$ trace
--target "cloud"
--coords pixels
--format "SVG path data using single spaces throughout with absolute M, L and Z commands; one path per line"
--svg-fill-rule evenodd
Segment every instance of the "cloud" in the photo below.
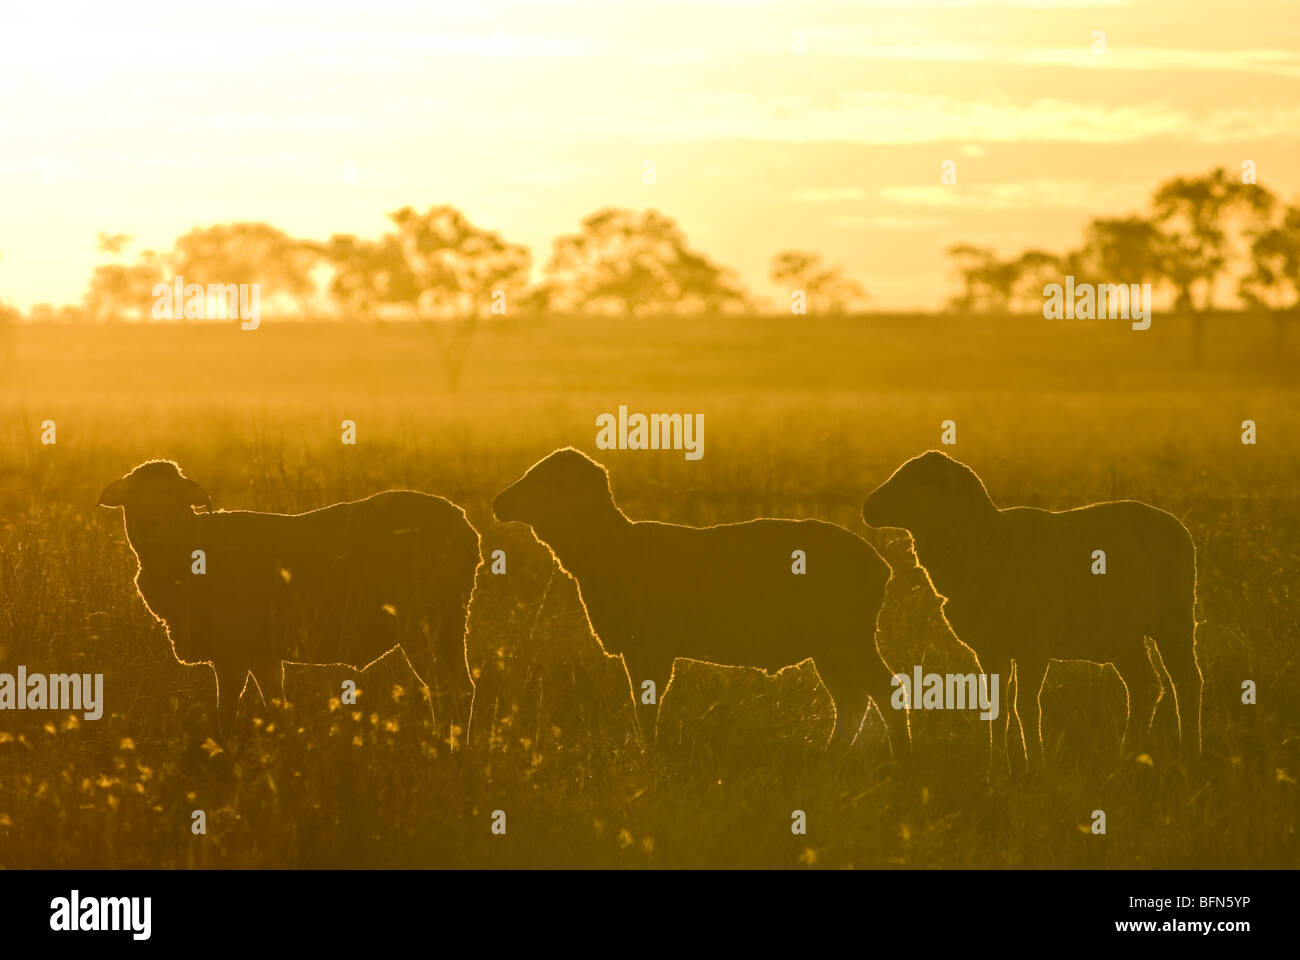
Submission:
M 890 92 L 846 94 L 833 105 L 819 106 L 797 96 L 762 99 L 748 93 L 701 94 L 689 107 L 673 109 L 671 117 L 657 113 L 650 103 L 624 113 L 620 133 L 634 137 L 651 127 L 670 139 L 713 140 L 736 137 L 781 141 L 814 141 L 895 144 L 945 141 L 1024 142 L 1084 141 L 1091 143 L 1120 143 L 1172 137 L 1202 142 L 1217 142 L 1237 138 L 1253 140 L 1275 136 L 1290 139 L 1300 127 L 1300 106 L 1266 109 L 1224 108 L 1191 116 L 1186 112 L 1155 103 L 1117 107 L 1047 98 L 1024 103 L 963 100 L 959 98 Z
M 794 190 L 790 196 L 793 201 L 803 203 L 838 203 L 863 199 L 865 195 L 864 189 L 860 187 L 836 187 L 834 188 L 802 188 Z
M 1123 183 L 1107 189 L 1114 197 L 1103 196 L 1108 191 L 1100 190 L 1097 183 L 1089 181 L 1060 181 L 1048 179 L 962 186 L 959 172 L 959 183 L 951 185 L 913 186 L 896 185 L 882 188 L 879 192 L 880 198 L 890 203 L 914 208 L 1004 210 L 1012 207 L 1045 208 L 1112 209 L 1112 202 L 1121 202 L 1128 188 Z
M 943 217 L 910 217 L 886 215 L 874 216 L 847 214 L 832 217 L 829 222 L 834 226 L 850 228 L 859 227 L 868 227 L 882 230 L 923 231 L 941 230 L 952 227 L 952 221 Z
M 827 52 L 833 55 L 878 61 L 901 61 L 921 63 L 948 63 L 1017 66 L 1046 66 L 1081 69 L 1107 69 L 1154 72 L 1240 72 L 1300 78 L 1300 52 L 1265 48 L 1222 50 L 1132 47 L 1108 42 L 1105 53 L 1094 53 L 1087 36 L 1075 47 L 1035 48 L 998 47 L 960 43 L 900 43 L 844 44 L 830 47 Z

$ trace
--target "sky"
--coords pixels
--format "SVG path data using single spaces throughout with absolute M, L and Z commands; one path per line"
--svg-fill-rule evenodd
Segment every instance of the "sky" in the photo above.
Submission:
M 1061 251 L 1077 245 L 1089 217 L 1142 211 L 1154 184 L 1168 177 L 1255 162 L 1260 182 L 1291 202 L 1300 201 L 1300 21 L 1295 0 L 894 0 L 745 2 L 741 0 L 505 0 L 476 2 L 231 0 L 182 4 L 136 0 L 23 4 L 0 4 L 0 300 L 22 306 L 78 302 L 97 262 L 97 233 L 131 233 L 138 249 L 164 250 L 193 226 L 240 220 L 265 220 L 299 237 L 382 233 L 390 210 L 447 203 L 546 260 L 552 240 L 604 205 L 658 209 L 678 221 L 693 247 L 736 269 L 753 291 L 772 295 L 766 272 L 773 253 L 792 248 L 818 251 L 864 283 L 876 309 L 932 309 L 956 290 L 943 249 L 957 241 L 987 245 L 1006 257 L 1032 246 Z M 944 161 L 955 163 L 956 184 L 941 183 Z

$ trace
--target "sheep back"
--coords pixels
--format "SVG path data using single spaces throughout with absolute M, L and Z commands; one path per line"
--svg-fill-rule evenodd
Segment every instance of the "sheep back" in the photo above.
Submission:
M 236 657 L 246 662 L 266 657 L 309 663 L 342 663 L 362 667 L 396 645 L 408 625 L 467 608 L 480 558 L 479 538 L 460 508 L 441 498 L 409 491 L 393 491 L 295 516 L 223 510 L 194 516 L 193 545 L 184 545 L 167 564 L 142 566 L 137 582 L 147 605 L 165 622 L 177 657 L 185 663 Z M 191 573 L 191 549 L 202 549 L 206 555 L 206 575 Z
M 1190 627 L 1195 587 L 1195 549 L 1189 533 L 1179 520 L 1167 512 L 1136 501 L 1114 501 L 1057 513 L 1028 507 L 999 510 L 987 545 L 975 545 L 964 571 L 948 569 L 939 558 L 927 564 L 936 588 L 945 598 L 944 611 L 957 634 L 981 651 L 1014 653 L 1027 648 L 1068 659 L 1085 649 L 1101 662 L 1139 636 L 1159 637 Z M 1105 552 L 1105 573 L 1093 573 L 1097 549 Z
M 618 549 L 575 577 L 594 632 L 609 653 L 638 653 L 659 657 L 680 657 L 730 665 L 754 666 L 772 672 L 810 657 L 861 658 L 865 646 L 874 657 L 874 626 L 890 570 L 868 542 L 836 524 L 813 520 L 761 519 L 747 522 L 700 528 L 650 522 L 630 523 Z M 804 551 L 806 573 L 793 573 L 795 551 Z

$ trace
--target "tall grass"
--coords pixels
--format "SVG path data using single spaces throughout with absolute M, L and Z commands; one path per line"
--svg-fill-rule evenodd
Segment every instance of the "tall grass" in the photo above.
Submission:
M 458 391 L 444 387 L 434 341 L 417 327 L 284 326 L 19 328 L 0 378 L 0 671 L 104 672 L 107 708 L 100 722 L 58 713 L 0 712 L 0 866 L 882 866 L 1296 866 L 1300 756 L 1297 585 L 1300 581 L 1296 357 L 1267 321 L 1223 316 L 1209 323 L 1204 365 L 1194 367 L 1187 329 L 1157 315 L 1149 332 L 1115 322 L 916 317 L 504 322 L 481 333 Z M 825 754 L 830 705 L 806 667 L 776 677 L 680 662 L 661 712 L 661 751 L 647 759 L 630 741 L 633 719 L 626 678 L 590 635 L 573 586 L 526 530 L 493 522 L 490 499 L 550 448 L 572 442 L 609 465 L 616 498 L 632 518 L 704 524 L 771 515 L 837 520 L 895 556 L 897 534 L 868 531 L 857 516 L 864 495 L 904 459 L 937 444 L 943 419 L 958 422 L 956 456 L 978 469 L 998 503 L 1063 508 L 1117 496 L 1147 500 L 1184 518 L 1199 549 L 1199 657 L 1205 675 L 1203 760 L 1188 769 L 1166 751 L 1143 763 L 1117 757 L 1125 701 L 1114 672 L 1086 664 L 1054 664 L 1042 696 L 1049 769 L 1031 779 L 988 770 L 988 729 L 968 716 L 914 715 L 915 759 L 895 764 L 874 717 L 855 755 Z M 433 737 L 419 690 L 397 656 L 361 675 L 358 705 L 341 704 L 342 668 L 289 668 L 286 711 L 268 713 L 250 690 L 233 745 L 217 746 L 211 670 L 180 665 L 136 594 L 119 515 L 95 507 L 99 490 L 141 459 L 175 457 L 221 507 L 298 511 L 396 486 L 428 490 L 463 504 L 489 550 L 506 550 L 508 574 L 480 577 L 470 628 L 470 663 L 480 672 L 476 744 L 461 750 Z M 890 664 L 968 664 L 923 580 L 900 573 L 881 616 L 882 644 Z M 704 413 L 705 456 L 595 450 L 595 417 L 624 403 L 635 411 Z M 342 419 L 357 421 L 358 446 L 339 443 Z M 1255 419 L 1260 443 L 1240 444 L 1240 422 Z M 807 812 L 807 836 L 790 833 L 792 810 Z M 507 835 L 490 833 L 492 810 L 506 811 Z M 55 420 L 58 444 L 40 444 L 42 421 Z M 1090 833 L 1095 809 L 1106 810 L 1108 835 Z M 206 811 L 207 835 L 191 834 L 192 811 Z M 1258 684 L 1258 704 L 1240 703 L 1244 680 Z

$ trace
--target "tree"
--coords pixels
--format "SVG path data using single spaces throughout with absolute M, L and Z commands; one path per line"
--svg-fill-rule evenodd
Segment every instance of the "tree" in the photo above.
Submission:
M 1122 218 L 1094 218 L 1086 228 L 1084 256 L 1094 272 L 1096 283 L 1120 285 L 1124 291 L 1122 296 L 1128 297 L 1128 284 L 1149 282 L 1158 285 L 1163 274 L 1162 265 L 1165 240 L 1159 227 L 1152 221 L 1136 215 Z M 1099 291 L 1097 304 L 1098 316 L 1102 315 L 1109 308 L 1102 301 L 1103 294 Z
M 990 297 L 990 308 L 996 311 L 1009 310 L 1014 289 L 1020 276 L 1020 266 L 1019 259 L 1005 261 L 993 261 L 986 273 L 986 283 Z
M 1105 282 L 1118 283 L 1150 282 L 1159 270 L 1159 250 L 1160 232 L 1158 226 L 1150 220 L 1137 216 L 1122 218 L 1094 218 L 1087 227 L 1085 237 L 1085 251 Z
M 97 235 L 97 245 L 99 252 L 106 253 L 116 256 L 124 252 L 133 240 L 130 234 L 108 234 L 100 231 Z
M 950 245 L 947 252 L 954 259 L 963 287 L 962 293 L 949 301 L 950 308 L 962 312 L 1004 311 L 1008 308 L 1019 277 L 1019 261 L 999 261 L 990 249 L 963 243 Z
M 312 249 L 329 263 L 332 275 L 327 286 L 327 292 L 337 305 L 341 316 L 366 321 L 375 320 L 382 305 L 412 302 L 416 297 L 415 284 L 396 234 L 386 234 L 376 241 L 367 240 L 346 234 L 334 234 L 325 244 L 315 244 Z
M 1232 252 L 1229 228 L 1236 225 L 1242 233 L 1250 233 L 1267 220 L 1275 201 L 1274 195 L 1262 186 L 1241 183 L 1229 177 L 1221 166 L 1200 177 L 1175 177 L 1160 185 L 1153 196 L 1156 220 L 1161 230 L 1159 257 L 1163 276 L 1177 289 L 1176 310 L 1192 317 L 1192 360 L 1199 367 L 1203 357 L 1204 315 L 1213 309 L 1215 283 L 1228 265 Z M 1196 309 L 1193 297 L 1194 285 L 1202 284 L 1203 292 L 1201 311 Z
M 744 310 L 750 307 L 750 300 L 732 269 L 715 264 L 707 257 L 689 250 L 682 244 L 676 248 L 676 258 L 671 267 L 672 277 L 677 290 L 678 311 L 689 314 L 725 312 L 729 310 Z
M 1300 312 L 1300 208 L 1288 206 L 1285 210 L 1280 224 L 1261 229 L 1255 236 L 1251 248 L 1252 271 L 1240 281 L 1239 295 L 1250 306 L 1274 310 L 1276 338 L 1280 347 L 1285 341 L 1288 317 Z
M 840 267 L 826 264 L 820 254 L 787 249 L 773 256 L 769 274 L 772 284 L 790 291 L 804 291 L 808 312 L 815 314 L 843 315 L 866 298 L 866 293 L 861 284 L 846 275 Z
M 520 305 L 527 287 L 532 259 L 527 247 L 506 242 L 499 234 L 474 226 L 459 210 L 445 205 L 432 207 L 422 215 L 407 206 L 388 215 L 397 228 L 395 240 L 404 265 L 390 296 L 404 301 L 425 324 L 437 344 L 447 381 L 454 390 L 458 386 L 470 346 L 476 336 L 478 320 L 487 315 L 506 313 L 512 303 Z
M 13 349 L 13 330 L 22 318 L 21 311 L 0 301 L 0 369 L 6 368 L 12 359 Z
M 305 312 L 316 287 L 311 273 L 318 260 L 313 244 L 301 242 L 269 224 L 258 222 L 237 222 L 193 229 L 178 239 L 167 261 L 173 276 L 183 276 L 187 284 L 257 284 L 260 288 L 260 298 L 285 308 L 291 304 Z
M 729 269 L 714 265 L 708 258 L 689 249 L 685 237 L 674 221 L 653 209 L 641 213 L 607 207 L 584 218 L 579 233 L 556 238 L 553 253 L 545 269 L 546 281 L 537 299 L 560 311 L 615 313 L 629 316 L 659 312 L 691 313 L 706 310 L 744 309 L 749 302 Z
M 154 288 L 163 278 L 163 259 L 152 251 L 146 250 L 139 255 L 134 263 L 114 262 L 97 265 L 94 270 L 84 297 L 86 313 L 89 319 L 99 322 L 115 322 L 123 320 L 148 321 L 151 316 Z M 120 259 L 131 244 L 131 237 L 123 234 L 110 235 L 102 233 L 98 234 L 98 252 Z
M 1041 311 L 1044 300 L 1043 290 L 1048 284 L 1063 282 L 1064 271 L 1061 257 L 1043 250 L 1033 249 L 1023 252 L 1014 262 L 1014 276 L 1009 303 L 1012 309 L 1020 308 L 1027 312 Z
M 1242 299 L 1253 306 L 1282 310 L 1294 310 L 1300 307 L 1300 208 L 1287 206 L 1280 224 L 1268 227 L 1256 233 L 1251 248 L 1252 271 L 1243 278 L 1238 288 Z
M 1236 224 L 1247 234 L 1266 220 L 1276 200 L 1271 192 L 1259 185 L 1241 183 L 1229 177 L 1221 166 L 1199 177 L 1175 177 L 1161 184 L 1153 194 L 1153 204 L 1161 236 L 1157 247 L 1163 276 L 1176 288 L 1179 309 L 1194 311 L 1193 288 L 1199 282 L 1203 287 L 1202 310 L 1213 310 L 1214 286 L 1227 265 L 1232 252 L 1229 227 Z
M 501 313 L 526 292 L 532 257 L 526 247 L 507 242 L 497 233 L 474 226 L 459 210 L 445 205 L 433 207 L 421 215 L 408 206 L 389 214 L 398 231 L 396 236 L 412 281 L 413 307 L 421 319 L 464 321 L 490 315 L 495 304 L 503 305 L 495 311 Z
M 975 312 L 981 295 L 981 279 L 983 270 L 993 259 L 992 250 L 965 243 L 957 243 L 949 246 L 945 252 L 954 260 L 954 270 L 962 283 L 962 292 L 948 300 L 949 309 L 960 312 Z

